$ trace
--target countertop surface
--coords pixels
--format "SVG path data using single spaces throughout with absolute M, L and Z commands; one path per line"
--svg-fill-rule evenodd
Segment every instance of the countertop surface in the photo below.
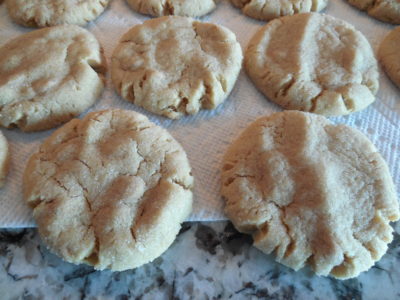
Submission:
M 180 299 L 400 299 L 400 224 L 395 224 L 394 240 L 390 245 L 387 253 L 376 265 L 367 272 L 362 273 L 358 278 L 342 281 L 327 277 L 317 277 L 308 268 L 295 272 L 275 262 L 272 257 L 264 254 L 251 246 L 252 241 L 250 237 L 237 232 L 229 222 L 202 223 L 185 223 L 175 242 L 163 255 L 152 262 L 136 269 L 123 272 L 97 271 L 90 267 L 82 265 L 78 266 L 64 262 L 54 255 L 48 252 L 41 242 L 36 229 L 22 229 L 0 230 L 0 299 Z

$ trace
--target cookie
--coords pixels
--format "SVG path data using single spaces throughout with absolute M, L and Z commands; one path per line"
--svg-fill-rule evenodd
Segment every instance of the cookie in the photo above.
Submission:
M 82 120 L 74 119 L 53 133 L 29 160 L 24 175 L 24 198 L 33 209 L 33 214 L 42 238 L 49 248 L 68 262 L 88 264 L 99 270 L 107 268 L 116 271 L 134 268 L 153 260 L 164 252 L 172 243 L 180 229 L 180 223 L 184 221 L 191 212 L 193 179 L 189 162 L 183 149 L 166 130 L 152 123 L 144 116 L 133 111 L 115 110 L 107 110 L 88 114 Z
M 197 114 L 201 108 L 213 109 L 223 102 L 231 91 L 241 68 L 242 56 L 241 48 L 234 34 L 226 28 L 215 24 L 199 22 L 189 18 L 172 16 L 149 20 L 140 25 L 135 26 L 124 35 L 112 56 L 111 73 L 113 84 L 119 94 L 125 99 L 152 112 L 169 118 L 176 119 L 188 114 Z
M 343 125 L 335 125 L 322 116 L 298 111 L 285 111 L 261 118 L 249 126 L 230 147 L 225 155 L 222 173 L 222 194 L 226 201 L 225 211 L 238 230 L 252 234 L 255 246 L 267 254 L 274 253 L 278 262 L 296 270 L 308 265 L 319 275 L 329 275 L 341 279 L 351 278 L 368 269 L 382 257 L 392 239 L 392 228 L 388 223 L 399 219 L 399 205 L 396 198 L 395 188 L 386 164 L 371 142 L 359 131 Z
M 0 125 L 6 127 L 18 127 L 25 131 L 32 131 L 48 129 L 63 123 L 80 114 L 93 104 L 102 92 L 104 84 L 105 63 L 100 45 L 96 39 L 89 31 L 74 25 L 63 25 L 33 31 L 22 35 L 10 41 L 0 48 Z
M 104 10 L 110 0 L 32 0 L 28 1 L 24 0 L 5 0 L 9 14 L 16 23 L 26 26 L 33 27 L 42 27 L 59 25 L 64 24 L 84 25 L 88 22 L 98 17 Z
M 245 67 L 249 76 L 261 92 L 274 102 L 287 109 L 301 110 L 330 116 L 339 115 L 344 115 L 363 109 L 373 102 L 379 86 L 379 79 L 378 66 L 371 47 L 365 37 L 351 25 L 343 21 L 327 15 L 312 13 L 308 13 L 279 18 L 272 21 L 258 31 L 251 40 L 245 54 Z
M 328 0 L 231 0 L 231 3 L 235 6 L 241 9 L 244 14 L 250 17 L 264 21 L 268 21 L 278 17 L 291 15 L 299 13 L 312 12 L 317 12 L 323 10 L 327 6 Z
M 216 8 L 216 0 L 127 0 L 127 2 L 132 8 L 134 10 L 140 13 L 158 17 L 172 15 L 192 17 L 199 17 L 209 13 Z
M 0 188 L 4 186 L 7 174 L 9 169 L 10 157 L 8 144 L 6 139 L 2 133 L 0 131 Z
M 396 85 L 400 88 L 400 50 L 399 52 L 400 46 L 400 26 L 390 31 L 386 36 L 382 42 L 379 48 L 378 55 L 379 60 L 382 66 L 386 73 Z
M 390 23 L 395 24 L 400 24 L 400 2 L 397 0 L 348 0 L 349 3 L 354 6 L 361 10 L 366 11 L 372 17 L 381 21 Z

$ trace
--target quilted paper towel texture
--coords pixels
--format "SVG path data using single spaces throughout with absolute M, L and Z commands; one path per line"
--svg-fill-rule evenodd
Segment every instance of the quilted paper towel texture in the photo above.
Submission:
M 155 123 L 164 127 L 181 143 L 188 155 L 195 178 L 193 213 L 188 220 L 220 220 L 226 218 L 223 213 L 223 202 L 219 194 L 219 169 L 223 154 L 231 142 L 243 128 L 259 117 L 281 110 L 278 106 L 267 100 L 256 89 L 242 70 L 234 89 L 228 99 L 214 111 L 202 111 L 198 115 L 186 117 L 175 121 L 151 114 L 121 99 L 113 90 L 109 72 L 107 76 L 107 87 L 99 100 L 89 111 L 104 109 L 114 107 L 134 110 L 145 114 Z M 382 154 L 388 164 L 398 191 L 400 187 L 399 155 L 400 151 L 400 90 L 395 87 L 381 71 L 380 89 L 376 102 L 365 110 L 344 117 L 330 118 L 334 123 L 343 123 L 359 129 L 369 137 Z M 25 164 L 30 155 L 37 150 L 41 142 L 51 134 L 52 130 L 29 134 L 16 130 L 1 129 L 10 143 L 12 155 L 11 169 L 5 187 L 0 192 L 0 227 L 26 227 L 35 226 L 29 209 L 25 204 L 22 198 L 21 182 Z M 112 53 L 120 37 L 131 27 L 149 18 L 133 12 L 123 0 L 114 0 L 103 14 L 96 20 L 86 27 L 97 37 L 104 48 L 108 64 Z M 393 27 L 373 19 L 342 1 L 331 1 L 324 12 L 349 22 L 366 35 L 375 51 L 384 35 Z M 224 25 L 233 31 L 244 49 L 252 35 L 264 23 L 245 16 L 227 1 L 221 1 L 216 10 L 202 20 Z M 32 30 L 14 24 L 7 15 L 5 5 L 0 5 L 0 46 L 11 38 Z

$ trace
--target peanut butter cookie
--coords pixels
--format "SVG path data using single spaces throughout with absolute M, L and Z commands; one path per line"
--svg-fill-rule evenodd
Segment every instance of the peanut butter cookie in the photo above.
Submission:
M 195 17 L 199 17 L 204 15 L 212 11 L 216 6 L 216 0 L 127 0 L 128 4 L 136 11 L 140 13 L 158 17 L 160 16 L 175 15 L 180 16 Z
M 192 186 L 193 182 L 190 165 L 183 149 L 166 130 L 152 123 L 144 116 L 133 111 L 115 110 L 109 110 L 90 113 L 81 120 L 74 119 L 53 133 L 29 160 L 24 175 L 24 198 L 33 209 L 33 215 L 37 223 L 40 235 L 49 248 L 68 262 L 89 264 L 100 270 L 105 268 L 118 271 L 134 268 L 151 261 L 160 255 L 171 245 L 179 231 L 180 225 L 190 214 L 192 205 Z
M 28 0 L 6 0 L 6 4 L 10 15 L 13 20 L 21 25 L 33 27 L 42 27 L 66 24 L 84 25 L 89 21 L 93 20 L 100 15 L 108 4 L 109 0 Z
M 314 12 L 318 12 L 325 8 L 329 0 L 231 0 L 232 4 L 241 9 L 244 14 L 250 17 L 261 20 L 267 21 L 283 16 L 292 15 L 297 13 Z
M 113 84 L 119 94 L 125 99 L 154 113 L 174 119 L 179 118 L 187 114 L 197 114 L 201 108 L 213 109 L 223 102 L 231 91 L 241 68 L 242 58 L 241 48 L 234 34 L 226 28 L 218 25 L 196 21 L 190 18 L 169 16 L 149 20 L 140 25 L 135 26 L 124 35 L 112 56 L 111 73 Z
M 396 85 L 400 88 L 400 26 L 399 26 L 388 33 L 382 42 L 379 49 L 378 53 L 378 57 L 386 73 Z
M 48 129 L 70 120 L 84 111 L 92 105 L 102 92 L 104 85 L 105 62 L 100 45 L 94 36 L 88 31 L 76 25 L 61 25 L 37 30 L 21 35 L 0 47 L 0 125 L 6 127 L 18 127 L 25 131 L 34 131 Z
M 392 228 L 389 223 L 400 219 L 399 206 L 393 182 L 386 164 L 372 143 L 359 131 L 343 125 L 335 125 L 322 116 L 296 111 L 285 111 L 261 118 L 249 126 L 229 148 L 224 158 L 222 173 L 222 194 L 226 201 L 225 211 L 238 230 L 252 234 L 255 246 L 267 254 L 274 253 L 277 261 L 296 270 L 308 265 L 319 275 L 329 275 L 341 279 L 354 277 L 373 266 L 386 252 L 388 243 L 392 241 Z
M 379 75 L 377 62 L 370 45 L 365 37 L 351 25 L 343 21 L 327 15 L 311 13 L 288 16 L 273 20 L 259 30 L 250 41 L 245 56 L 245 65 L 247 72 L 257 87 L 262 92 L 272 101 L 287 109 L 301 110 L 326 115 L 343 115 L 363 109 L 373 102 L 379 86 Z

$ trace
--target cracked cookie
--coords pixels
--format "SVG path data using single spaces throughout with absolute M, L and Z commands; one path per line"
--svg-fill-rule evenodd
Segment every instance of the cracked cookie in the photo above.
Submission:
M 288 16 L 300 13 L 312 12 L 312 11 L 316 12 L 320 11 L 324 9 L 328 3 L 328 0 L 231 0 L 231 3 L 235 6 L 241 9 L 245 15 L 258 20 L 267 21 L 284 16 Z
M 4 186 L 7 174 L 9 169 L 10 157 L 9 149 L 7 140 L 6 139 L 2 133 L 0 131 L 0 188 Z
M 31 157 L 26 167 L 23 178 L 24 198 L 33 209 L 33 215 L 37 223 L 40 235 L 49 248 L 68 262 L 89 264 L 100 270 L 105 269 L 120 271 L 137 267 L 151 261 L 163 253 L 172 243 L 179 231 L 181 222 L 185 220 L 191 212 L 193 179 L 190 166 L 186 155 L 179 143 L 164 129 L 152 123 L 145 116 L 132 111 L 114 110 L 89 113 L 82 120 L 74 119 L 53 133 L 41 146 L 38 152 Z
M 226 201 L 225 211 L 238 230 L 253 235 L 254 245 L 267 254 L 274 253 L 277 261 L 296 270 L 308 265 L 319 275 L 329 275 L 341 279 L 351 278 L 368 269 L 387 251 L 387 244 L 391 242 L 393 229 L 388 222 L 399 220 L 399 208 L 394 185 L 387 166 L 375 147 L 361 132 L 344 125 L 335 125 L 322 116 L 298 111 L 285 111 L 261 118 L 249 126 L 230 147 L 224 157 L 222 171 L 222 194 Z
M 59 25 L 64 24 L 70 24 L 83 25 L 99 16 L 108 4 L 109 0 L 32 0 L 28 1 L 24 0 L 6 0 L 5 2 L 10 16 L 15 22 L 25 26 L 34 27 L 42 27 Z
M 241 48 L 234 34 L 226 28 L 214 24 L 201 22 L 185 17 L 170 16 L 149 20 L 140 25 L 135 26 L 124 35 L 112 56 L 111 73 L 113 84 L 119 94 L 125 99 L 154 113 L 174 119 L 179 118 L 187 114 L 196 114 L 201 109 L 213 109 L 223 102 L 232 89 L 241 68 L 242 58 Z
M 377 63 L 370 45 L 365 37 L 351 25 L 343 21 L 327 15 L 310 13 L 283 17 L 270 22 L 259 30 L 251 40 L 245 54 L 245 69 L 259 90 L 271 100 L 284 108 L 311 112 L 326 115 L 343 115 L 363 109 L 373 102 L 379 86 L 379 76 Z
M 378 57 L 386 73 L 396 85 L 400 88 L 400 50 L 399 52 L 400 46 L 400 26 L 399 26 L 388 33 L 382 42 L 379 49 L 378 53 Z
M 0 125 L 6 127 L 18 127 L 24 131 L 33 131 L 49 129 L 67 121 L 80 114 L 93 104 L 102 92 L 104 85 L 105 62 L 100 45 L 94 36 L 88 31 L 78 26 L 72 25 L 61 25 L 37 30 L 24 34 L 10 41 L 0 48 Z
M 327 6 L 328 0 L 231 0 L 231 3 L 235 6 L 241 9 L 244 14 L 250 17 L 261 20 L 267 21 L 283 16 L 292 15 L 298 13 L 313 12 L 317 12 L 322 10 Z
M 400 24 L 400 0 L 348 0 L 349 3 L 359 9 L 365 11 L 372 17 L 381 21 L 390 23 L 395 24 Z
M 175 15 L 180 16 L 195 17 L 199 17 L 207 14 L 216 8 L 216 0 L 127 0 L 127 2 L 132 8 L 134 10 L 140 13 L 158 17 L 160 16 Z

